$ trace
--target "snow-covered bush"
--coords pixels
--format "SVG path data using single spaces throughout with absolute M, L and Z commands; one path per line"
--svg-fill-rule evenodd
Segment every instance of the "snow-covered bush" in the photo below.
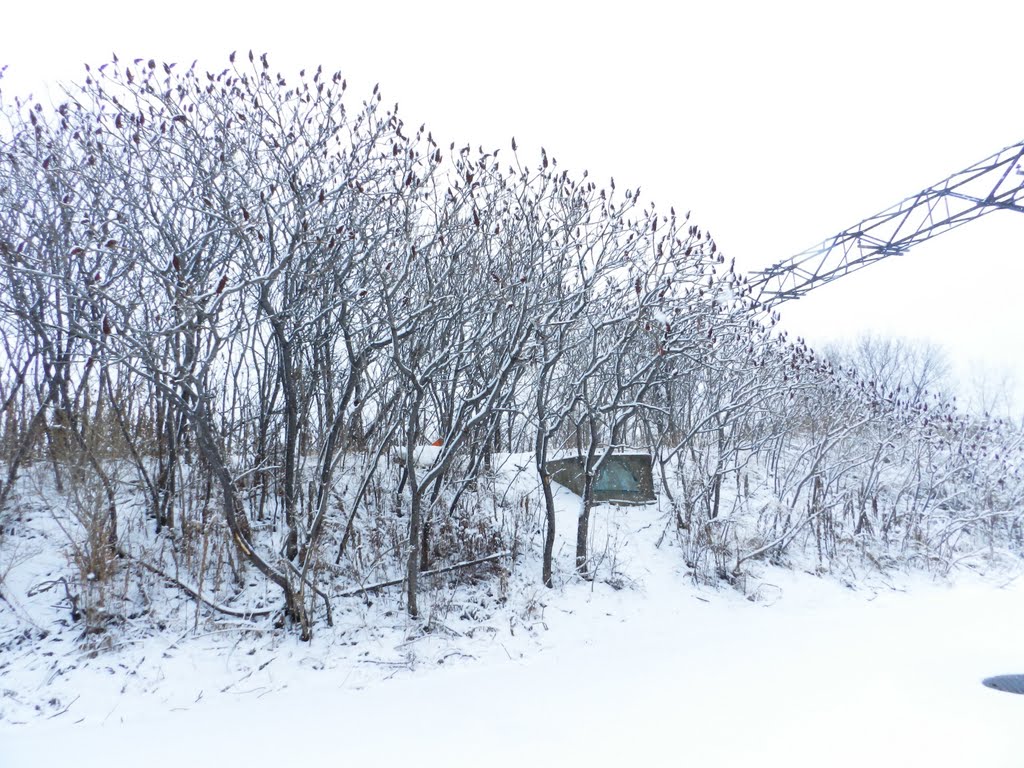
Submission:
M 287 78 L 250 53 L 211 73 L 148 60 L 112 61 L 95 70 L 56 107 L 0 96 L 0 329 L 3 339 L 0 516 L 26 468 L 49 473 L 68 503 L 53 508 L 77 566 L 72 581 L 108 583 L 127 572 L 165 579 L 206 609 L 237 616 L 273 616 L 309 637 L 316 622 L 331 623 L 333 601 L 403 582 L 405 610 L 419 618 L 420 574 L 539 552 L 541 580 L 550 587 L 567 571 L 589 579 L 614 560 L 615 546 L 593 547 L 594 484 L 613 451 L 628 447 L 649 450 L 687 562 L 703 578 L 736 578 L 750 561 L 811 553 L 821 569 L 852 552 L 951 565 L 979 543 L 1020 552 L 1020 429 L 967 419 L 943 400 L 891 390 L 772 334 L 775 318 L 758 307 L 708 234 L 677 212 L 641 202 L 641 192 L 568 174 L 546 150 L 532 163 L 508 150 L 444 146 L 425 128 L 407 125 L 376 88 L 368 99 L 353 102 L 341 75 L 316 70 Z M 584 462 L 583 490 L 570 568 L 555 564 L 555 515 L 549 461 L 568 450 Z M 516 472 L 498 467 L 515 455 Z

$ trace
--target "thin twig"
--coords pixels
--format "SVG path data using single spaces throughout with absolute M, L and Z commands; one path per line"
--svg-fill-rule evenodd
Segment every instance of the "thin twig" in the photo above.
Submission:
M 419 576 L 433 576 L 483 563 L 493 561 L 511 555 L 510 551 L 504 551 L 484 557 L 420 573 Z M 350 597 L 385 588 L 400 585 L 405 582 L 405 578 L 399 578 L 375 584 L 361 587 L 336 594 L 337 597 Z
M 70 708 L 80 697 L 80 695 L 74 698 L 68 705 L 61 710 L 49 716 L 48 719 L 52 719 L 57 717 L 67 712 Z

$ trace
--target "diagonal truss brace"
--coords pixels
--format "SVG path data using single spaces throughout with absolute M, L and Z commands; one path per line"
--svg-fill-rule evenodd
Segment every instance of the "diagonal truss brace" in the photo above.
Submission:
M 750 275 L 751 292 L 761 303 L 774 304 L 801 297 L 813 288 L 832 281 L 891 255 L 902 254 L 915 245 L 975 219 L 993 210 L 1005 209 L 1024 212 L 1024 141 L 1012 145 L 803 252 Z

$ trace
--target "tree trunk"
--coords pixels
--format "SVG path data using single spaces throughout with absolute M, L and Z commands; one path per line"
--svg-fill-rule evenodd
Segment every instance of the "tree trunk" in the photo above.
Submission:
M 586 578 L 590 576 L 588 561 L 589 518 L 593 502 L 593 489 L 596 477 L 591 473 L 586 473 L 584 483 L 580 514 L 578 519 L 576 549 L 576 569 L 578 574 Z
M 419 614 L 417 599 L 419 565 L 421 516 L 421 495 L 416 488 L 411 495 L 407 569 L 407 610 L 410 617 L 417 618 Z
M 542 572 L 542 579 L 545 586 L 549 588 L 553 587 L 552 571 L 553 555 L 556 531 L 555 508 L 550 475 L 545 472 L 542 475 L 542 485 L 545 505 L 546 525 Z

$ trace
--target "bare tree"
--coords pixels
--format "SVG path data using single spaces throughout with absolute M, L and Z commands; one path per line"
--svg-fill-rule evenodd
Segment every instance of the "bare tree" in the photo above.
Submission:
M 640 203 L 640 192 L 569 175 L 544 149 L 532 165 L 516 153 L 440 145 L 425 126 L 409 127 L 378 90 L 354 106 L 343 77 L 316 69 L 293 79 L 274 71 L 267 57 L 248 53 L 216 73 L 149 60 L 112 61 L 93 71 L 54 108 L 16 100 L 0 109 L 0 378 L 1 509 L 25 468 L 38 461 L 64 490 L 86 474 L 98 479 L 102 511 L 97 524 L 112 574 L 125 562 L 141 562 L 154 574 L 185 562 L 175 582 L 203 605 L 204 566 L 186 563 L 196 541 L 218 536 L 234 574 L 222 597 L 242 600 L 251 574 L 280 596 L 278 615 L 308 639 L 321 615 L 331 623 L 331 596 L 355 594 L 350 582 L 377 568 L 383 585 L 402 580 L 408 613 L 420 619 L 420 577 L 449 558 L 492 563 L 494 555 L 451 533 L 453 520 L 493 477 L 496 452 L 531 451 L 544 511 L 541 581 L 555 583 L 556 508 L 550 461 L 568 454 L 581 462 L 584 478 L 571 567 L 584 578 L 595 577 L 589 542 L 597 479 L 617 450 L 650 450 L 678 532 L 691 551 L 713 551 L 716 571 L 729 578 L 756 557 L 782 559 L 790 546 L 815 547 L 823 567 L 847 543 L 955 563 L 962 541 L 985 534 L 989 541 L 1020 541 L 1020 426 L 965 414 L 934 391 L 947 375 L 943 356 L 933 347 L 870 338 L 834 354 L 838 369 L 803 344 L 777 337 L 710 236 L 684 217 Z M 147 531 L 126 542 L 119 494 L 144 498 Z M 752 468 L 759 468 L 772 503 L 754 510 L 745 486 Z M 728 538 L 735 512 L 746 513 L 751 531 Z M 372 566 L 362 561 L 361 540 L 377 541 Z M 487 541 L 504 544 L 500 523 Z
M 854 368 L 860 376 L 872 386 L 889 393 L 894 397 L 913 402 L 923 401 L 927 394 L 948 389 L 950 382 L 950 366 L 945 352 L 941 347 L 931 342 L 866 334 L 844 345 L 835 345 L 825 350 L 825 355 L 835 363 Z

